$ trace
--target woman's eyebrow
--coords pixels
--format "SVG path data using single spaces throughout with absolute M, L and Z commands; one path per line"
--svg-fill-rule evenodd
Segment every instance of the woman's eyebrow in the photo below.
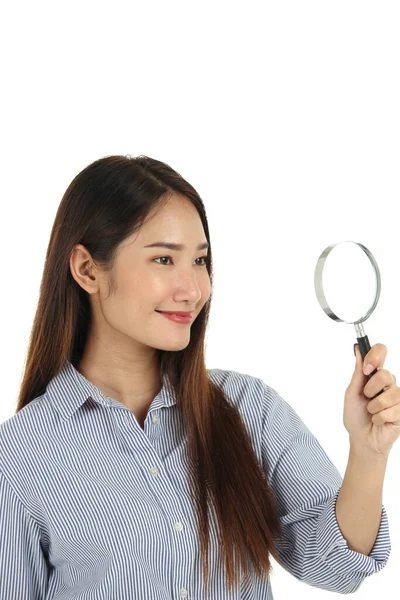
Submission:
M 184 244 L 180 244 L 164 242 L 154 242 L 154 243 L 144 246 L 145 248 L 152 247 L 160 247 L 167 248 L 167 249 L 180 251 L 186 249 L 186 247 Z M 197 250 L 207 249 L 211 246 L 206 242 L 199 245 L 198 244 Z

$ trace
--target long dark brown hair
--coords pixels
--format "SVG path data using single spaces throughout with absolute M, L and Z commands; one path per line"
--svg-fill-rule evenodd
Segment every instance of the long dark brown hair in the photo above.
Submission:
M 83 353 L 91 320 L 91 309 L 87 292 L 72 277 L 69 260 L 75 244 L 83 244 L 94 259 L 109 275 L 111 289 L 113 285 L 113 266 L 120 244 L 139 229 L 150 212 L 174 194 L 186 198 L 195 206 L 201 219 L 207 240 L 210 245 L 207 266 L 212 289 L 212 248 L 205 208 L 199 194 L 182 176 L 167 164 L 143 155 L 136 157 L 118 155 L 103 157 L 84 168 L 72 181 L 65 192 L 58 208 L 48 244 L 37 309 L 33 322 L 16 412 L 44 393 L 48 383 L 62 368 L 66 360 L 77 365 Z M 208 378 L 205 362 L 204 343 L 210 308 L 211 295 L 192 325 L 189 344 L 181 351 L 159 351 L 161 375 L 167 375 L 175 394 L 177 405 L 183 416 L 187 441 L 191 498 L 195 509 L 200 540 L 204 587 L 208 587 L 209 567 L 209 515 L 214 510 L 219 523 L 217 529 L 229 590 L 240 581 L 238 563 L 248 579 L 250 560 L 258 577 L 268 577 L 272 569 L 269 554 L 280 560 L 275 542 L 283 537 L 276 498 L 265 473 L 254 452 L 248 431 L 237 409 L 227 398 L 221 389 Z

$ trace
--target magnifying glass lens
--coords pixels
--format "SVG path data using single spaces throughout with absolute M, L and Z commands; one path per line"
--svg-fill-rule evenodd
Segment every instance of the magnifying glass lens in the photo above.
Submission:
M 325 297 L 329 306 L 336 315 L 344 321 L 353 323 L 365 315 L 374 301 L 377 287 L 376 274 L 369 258 L 358 244 L 350 242 L 343 242 L 333 247 L 326 258 L 322 275 L 322 281 Z

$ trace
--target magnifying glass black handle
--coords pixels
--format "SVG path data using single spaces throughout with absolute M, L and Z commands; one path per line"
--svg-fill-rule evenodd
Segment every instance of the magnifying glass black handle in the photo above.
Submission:
M 362 357 L 364 359 L 371 347 L 369 341 L 368 336 L 366 335 L 360 338 L 357 337 L 357 340 Z M 369 379 L 376 373 L 378 369 L 376 367 L 368 376 Z M 375 395 L 371 400 L 379 395 L 383 392 L 383 389 Z
M 358 338 L 357 336 L 357 342 L 359 346 L 363 360 L 371 348 L 368 337 L 366 334 L 365 336 Z M 370 379 L 377 371 L 377 369 L 373 370 L 368 376 Z

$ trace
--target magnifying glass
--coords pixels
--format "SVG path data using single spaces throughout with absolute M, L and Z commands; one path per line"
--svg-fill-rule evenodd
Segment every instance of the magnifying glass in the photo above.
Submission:
M 363 323 L 371 314 L 377 305 L 380 296 L 381 286 L 381 279 L 378 265 L 371 252 L 361 243 L 350 241 L 343 241 L 329 246 L 322 252 L 317 262 L 314 275 L 315 292 L 319 303 L 324 312 L 332 319 L 336 321 L 354 325 L 360 351 L 363 359 L 371 348 L 368 337 L 365 333 Z M 377 372 L 376 368 L 368 377 L 370 378 Z M 381 391 L 375 397 L 383 392 Z

